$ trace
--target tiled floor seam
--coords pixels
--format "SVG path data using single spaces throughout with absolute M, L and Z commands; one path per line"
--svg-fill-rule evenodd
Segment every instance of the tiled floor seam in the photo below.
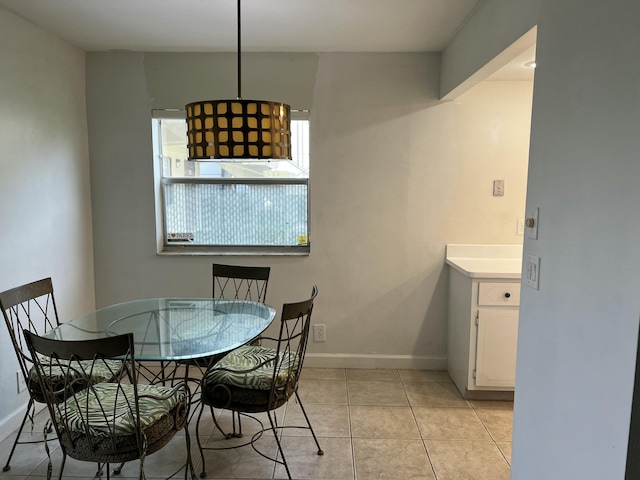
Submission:
M 486 424 L 478 414 L 477 411 L 478 409 L 471 404 L 472 410 L 473 408 L 474 413 L 478 418 L 489 435 L 494 445 L 498 450 L 501 455 L 510 467 L 511 463 L 510 459 L 507 459 L 506 455 L 505 454 L 498 444 L 498 442 Z
M 422 442 L 431 468 L 434 478 L 434 480 L 438 480 L 438 476 L 435 469 L 431 456 L 426 444 L 426 440 L 422 437 Z

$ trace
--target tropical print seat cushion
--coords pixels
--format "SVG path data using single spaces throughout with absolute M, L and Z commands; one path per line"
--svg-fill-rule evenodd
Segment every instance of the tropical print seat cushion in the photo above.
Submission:
M 207 374 L 204 380 L 204 386 L 219 384 L 224 384 L 248 389 L 263 390 L 270 390 L 272 383 L 276 353 L 275 349 L 259 346 L 245 345 L 231 352 L 221 359 Z M 294 352 L 281 352 L 276 383 L 276 387 L 283 386 L 292 372 L 296 371 L 298 367 L 298 355 Z
M 57 410 L 57 421 L 66 424 L 71 431 L 83 434 L 88 433 L 95 436 L 125 436 L 135 433 L 136 429 L 134 413 L 134 386 L 129 384 L 100 383 L 81 391 L 65 401 L 67 402 Z M 137 388 L 139 397 L 140 426 L 143 431 L 165 416 L 180 404 L 186 405 L 188 401 L 188 391 L 184 385 L 171 388 L 153 385 L 138 384 Z
M 122 367 L 122 361 L 107 359 L 96 361 L 89 360 L 83 361 L 73 361 L 57 360 L 52 364 L 48 357 L 42 356 L 39 361 L 43 368 L 43 372 L 52 384 L 62 389 L 67 385 L 72 385 L 75 379 L 77 381 L 72 390 L 79 391 L 88 386 L 88 382 L 82 382 L 82 378 L 90 375 L 91 383 L 97 383 L 111 381 L 119 374 Z M 44 402 L 44 397 L 41 390 L 35 365 L 29 369 L 27 385 L 34 398 L 39 401 Z

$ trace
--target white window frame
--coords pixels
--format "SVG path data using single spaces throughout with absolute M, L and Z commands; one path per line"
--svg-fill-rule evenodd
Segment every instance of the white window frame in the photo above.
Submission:
M 179 109 L 163 110 L 152 110 L 152 135 L 154 158 L 154 189 L 156 213 L 155 217 L 156 231 L 156 245 L 157 253 L 161 255 L 309 255 L 311 243 L 310 220 L 310 174 L 305 178 L 267 178 L 253 179 L 243 178 L 177 177 L 163 177 L 163 164 L 165 160 L 162 151 L 161 129 L 158 120 L 167 119 L 185 119 L 185 111 Z M 174 244 L 168 244 L 165 220 L 165 202 L 163 185 L 176 183 L 221 184 L 263 184 L 286 185 L 306 185 L 306 222 L 307 240 L 306 244 L 292 245 L 217 245 Z M 309 111 L 291 111 L 293 120 L 309 120 Z M 305 150 L 306 166 L 308 172 L 309 152 Z M 307 137 L 306 142 L 308 149 L 310 141 Z

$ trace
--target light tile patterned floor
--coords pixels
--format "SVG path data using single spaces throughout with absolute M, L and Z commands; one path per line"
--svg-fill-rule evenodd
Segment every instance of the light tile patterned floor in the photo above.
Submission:
M 300 394 L 325 454 L 319 457 L 312 439 L 305 430 L 284 429 L 283 447 L 294 478 L 316 480 L 424 479 L 429 480 L 509 480 L 513 407 L 511 402 L 468 402 L 461 398 L 446 372 L 398 370 L 324 369 L 308 368 L 303 371 L 300 387 Z M 204 452 L 208 479 L 286 479 L 284 468 L 260 456 L 250 446 L 238 449 Z M 46 478 L 47 461 L 43 445 L 18 446 L 9 472 L 0 472 L 0 480 L 38 480 Z M 179 434 L 161 451 L 148 457 L 145 463 L 145 472 L 149 480 L 166 478 L 178 470 L 186 456 L 185 437 Z M 74 479 L 95 477 L 95 466 L 67 459 L 64 478 Z M 210 446 L 226 442 L 215 432 L 211 418 L 204 417 L 200 429 L 201 441 Z M 303 420 L 299 405 L 292 401 L 278 412 L 286 425 L 300 425 Z M 190 429 L 193 461 L 198 475 L 202 472 L 193 425 Z M 258 442 L 261 449 L 267 453 L 276 451 L 274 438 L 265 435 Z M 125 466 L 118 479 L 137 478 L 138 467 L 136 462 Z M 61 456 L 56 441 L 52 443 L 53 473 L 57 477 Z M 13 440 L 13 435 L 0 444 L 0 462 L 4 465 Z M 34 430 L 34 438 L 41 436 L 44 413 L 39 414 Z M 246 437 L 257 428 L 255 423 L 245 421 L 243 427 Z M 230 415 L 222 414 L 219 422 L 229 426 Z M 173 478 L 183 478 L 183 471 Z

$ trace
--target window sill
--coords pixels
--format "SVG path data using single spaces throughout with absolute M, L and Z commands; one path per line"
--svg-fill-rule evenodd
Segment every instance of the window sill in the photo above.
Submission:
M 310 256 L 310 245 L 299 247 L 273 247 L 269 248 L 261 247 L 248 247 L 242 248 L 234 247 L 222 248 L 218 247 L 170 246 L 166 246 L 156 253 L 159 256 Z

